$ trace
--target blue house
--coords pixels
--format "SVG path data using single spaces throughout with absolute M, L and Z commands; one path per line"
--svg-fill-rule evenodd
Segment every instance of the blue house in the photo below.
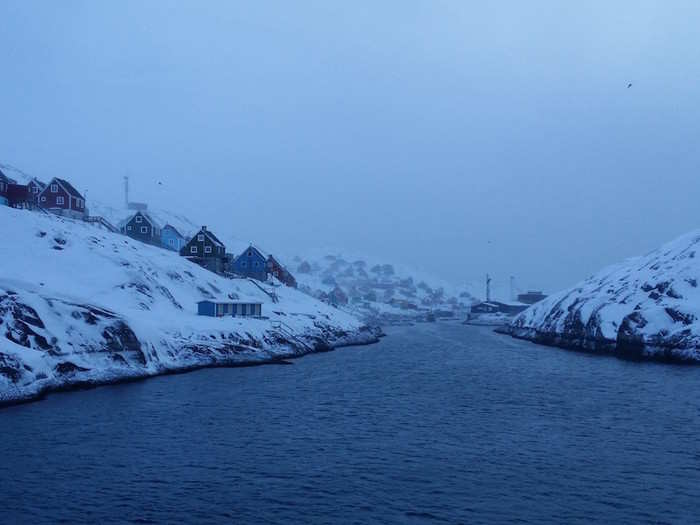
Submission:
M 174 227 L 167 223 L 161 230 L 161 244 L 163 248 L 170 250 L 179 252 L 187 242 L 186 238 Z
M 261 317 L 262 313 L 261 309 L 262 303 L 257 302 L 207 301 L 198 301 L 198 315 L 202 316 L 219 317 L 229 316 L 236 317 Z
M 235 273 L 242 276 L 252 278 L 261 281 L 266 281 L 268 276 L 268 269 L 267 262 L 269 257 L 260 250 L 251 244 L 247 249 L 234 260 L 232 266 L 231 270 Z

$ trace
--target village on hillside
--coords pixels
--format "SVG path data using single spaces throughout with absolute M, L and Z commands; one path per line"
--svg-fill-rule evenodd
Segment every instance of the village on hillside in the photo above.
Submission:
M 53 178 L 47 183 L 23 174 L 27 180 L 23 183 L 11 178 L 0 169 L 0 205 L 81 220 L 152 246 L 171 251 L 204 268 L 223 277 L 249 279 L 275 302 L 274 286 L 284 285 L 295 288 L 335 307 L 349 309 L 366 320 L 378 321 L 384 324 L 400 324 L 406 322 L 466 318 L 469 324 L 501 324 L 534 303 L 543 299 L 545 295 L 537 291 L 519 295 L 515 301 L 507 302 L 493 300 L 489 291 L 490 279 L 487 275 L 486 301 L 479 301 L 466 291 L 450 293 L 440 286 L 432 286 L 410 275 L 399 275 L 391 264 L 371 264 L 359 259 L 351 262 L 338 255 L 327 255 L 313 262 L 300 257 L 294 257 L 295 272 L 301 280 L 300 285 L 290 270 L 274 255 L 251 243 L 239 253 L 228 253 L 226 245 L 205 225 L 195 232 L 183 231 L 182 220 L 179 226 L 170 223 L 162 224 L 156 219 L 146 203 L 132 202 L 129 198 L 129 178 L 124 176 L 124 208 L 111 220 L 101 215 L 91 215 L 84 196 L 67 179 Z M 198 306 L 199 315 L 261 316 L 260 304 L 236 304 L 227 300 L 207 300 Z M 273 284 L 272 288 L 260 286 L 262 283 Z
M 147 204 L 130 202 L 128 198 L 128 178 L 125 177 L 125 207 L 128 215 L 116 225 L 101 216 L 90 215 L 85 197 L 67 180 L 55 177 L 46 183 L 32 177 L 25 184 L 11 178 L 0 169 L 0 204 L 14 208 L 55 215 L 94 224 L 113 232 L 125 235 L 135 240 L 176 253 L 194 263 L 223 277 L 249 279 L 255 282 L 267 282 L 271 280 L 277 284 L 297 288 L 296 279 L 279 261 L 275 256 L 252 244 L 239 254 L 228 253 L 226 247 L 216 235 L 205 226 L 192 235 L 180 231 L 171 224 L 160 225 L 149 213 Z M 198 309 L 199 315 L 220 316 L 226 315 L 254 317 L 261 317 L 261 305 L 257 303 L 239 303 L 229 300 L 209 300 L 200 302 Z M 258 285 L 260 289 L 275 302 L 276 297 L 273 291 Z

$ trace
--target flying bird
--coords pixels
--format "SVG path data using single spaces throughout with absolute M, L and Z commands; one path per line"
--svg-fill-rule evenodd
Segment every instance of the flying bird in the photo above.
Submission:
M 632 87 L 632 83 L 628 83 L 627 87 L 628 89 Z

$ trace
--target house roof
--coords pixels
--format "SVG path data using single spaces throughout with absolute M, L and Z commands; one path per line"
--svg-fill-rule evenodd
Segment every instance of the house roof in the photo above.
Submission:
M 169 229 L 173 231 L 177 236 L 183 239 L 185 238 L 175 227 L 170 224 L 167 224 L 161 229 L 166 230 L 164 229 Z
M 72 195 L 73 197 L 78 198 L 82 200 L 84 200 L 84 198 L 81 194 L 81 193 L 76 190 L 69 182 L 64 179 L 57 179 L 64 187 L 68 193 Z
M 135 213 L 127 217 L 119 222 L 118 227 L 121 228 L 127 225 L 132 219 L 138 215 L 140 215 L 146 219 L 150 223 L 152 227 L 157 229 L 161 229 L 157 221 L 154 220 L 147 212 L 138 211 Z
M 200 234 L 204 234 L 209 237 L 210 240 L 216 245 L 223 248 L 225 247 L 223 243 L 210 231 L 204 227 L 197 233 Z
M 78 199 L 85 200 L 83 196 L 66 180 L 55 177 L 51 181 L 50 183 L 56 182 L 63 187 L 64 190 L 71 196 Z M 47 186 L 44 186 L 44 192 Z
M 17 182 L 13 179 L 12 179 L 6 175 L 0 170 L 0 180 L 8 184 L 14 184 Z
M 46 184 L 34 177 L 32 177 L 28 183 L 28 185 L 32 183 L 35 183 L 42 190 L 46 188 Z
M 269 255 L 264 251 L 255 245 L 251 244 L 236 258 L 244 256 L 247 252 L 252 250 L 258 253 L 258 255 L 266 261 L 269 257 Z

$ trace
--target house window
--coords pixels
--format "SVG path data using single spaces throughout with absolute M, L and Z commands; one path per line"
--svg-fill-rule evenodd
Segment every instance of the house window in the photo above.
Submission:
M 248 267 L 247 266 L 247 262 L 243 261 L 242 260 L 241 265 L 244 268 Z
M 59 205 L 64 205 L 64 197 L 62 196 L 58 196 L 56 199 L 56 204 Z
M 248 257 L 252 257 L 252 253 L 250 250 L 248 253 Z
M 39 188 L 40 187 L 37 186 L 33 187 L 33 192 L 34 194 L 38 194 L 39 192 Z
M 191 253 L 194 254 L 198 253 L 198 248 L 196 246 L 192 246 L 191 249 Z
M 174 239 L 169 239 L 169 244 L 170 246 L 174 246 Z
M 51 185 L 50 189 L 51 193 L 57 193 L 58 191 L 58 185 L 56 184 L 51 184 Z
M 200 234 L 197 236 L 197 240 L 200 242 L 203 242 L 204 240 L 204 234 Z
M 130 231 L 132 230 L 132 226 L 127 226 L 127 230 Z
M 141 233 L 146 234 L 148 232 L 148 228 L 146 226 L 142 226 L 141 229 Z
M 42 196 L 41 199 L 42 202 L 45 202 L 46 201 L 46 197 L 44 196 Z
M 206 252 L 204 253 L 212 253 L 212 249 L 211 246 L 206 246 L 204 251 Z
M 142 217 L 140 216 L 136 216 L 135 221 L 137 223 L 141 223 L 142 221 Z

